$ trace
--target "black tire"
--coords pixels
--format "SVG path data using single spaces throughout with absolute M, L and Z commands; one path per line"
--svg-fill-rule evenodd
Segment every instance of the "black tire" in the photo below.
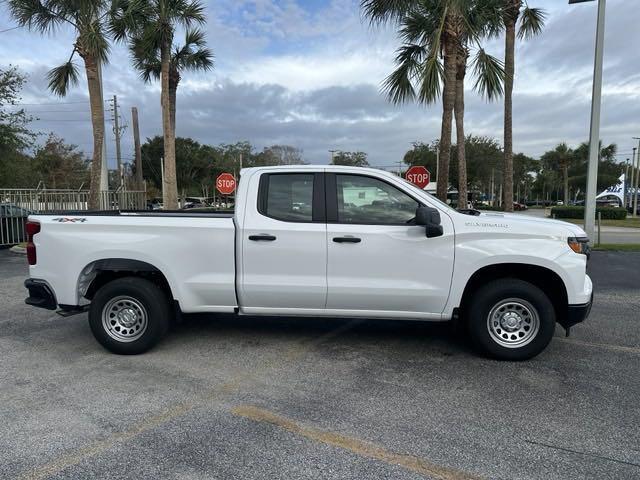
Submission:
M 98 342 L 108 350 L 114 353 L 127 355 L 144 353 L 155 345 L 167 333 L 171 317 L 171 311 L 166 293 L 154 283 L 145 279 L 134 277 L 124 277 L 110 282 L 101 287 L 96 293 L 91 303 L 89 311 L 89 323 L 93 334 Z M 103 322 L 103 311 L 106 318 Z M 123 317 L 117 316 L 122 313 Z
M 489 282 L 476 291 L 468 305 L 466 315 L 471 339 L 479 350 L 490 357 L 505 360 L 526 360 L 534 357 L 545 349 L 554 335 L 556 320 L 555 309 L 547 295 L 538 287 L 528 282 L 516 279 L 508 278 Z

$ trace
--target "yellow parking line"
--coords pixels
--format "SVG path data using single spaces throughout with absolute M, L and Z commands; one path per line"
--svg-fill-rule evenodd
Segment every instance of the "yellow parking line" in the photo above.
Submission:
M 118 443 L 127 441 L 139 435 L 168 422 L 191 411 L 207 401 L 212 401 L 241 389 L 244 385 L 260 379 L 271 369 L 281 366 L 302 357 L 317 345 L 329 339 L 339 335 L 359 324 L 358 320 L 347 322 L 336 328 L 318 337 L 296 343 L 280 353 L 276 358 L 265 361 L 260 368 L 250 371 L 240 371 L 223 384 L 217 387 L 207 390 L 189 402 L 183 402 L 172 406 L 130 428 L 110 435 L 89 445 L 71 451 L 61 455 L 50 462 L 41 465 L 18 476 L 18 480 L 40 480 L 80 463 L 86 459 L 104 452 L 113 447 Z
M 435 464 L 415 456 L 392 452 L 374 444 L 355 438 L 332 432 L 301 425 L 293 420 L 286 418 L 269 411 L 253 406 L 238 406 L 232 409 L 233 414 L 258 422 L 271 424 L 287 431 L 306 438 L 316 442 L 340 448 L 364 457 L 371 458 L 392 465 L 396 465 L 423 476 L 439 480 L 471 480 L 481 478 L 469 473 Z
M 557 337 L 556 339 L 562 342 L 570 343 L 572 344 L 590 347 L 601 348 L 609 350 L 622 352 L 636 354 L 640 354 L 640 348 L 617 345 L 613 344 L 609 344 L 590 342 L 585 341 L 571 338 Z

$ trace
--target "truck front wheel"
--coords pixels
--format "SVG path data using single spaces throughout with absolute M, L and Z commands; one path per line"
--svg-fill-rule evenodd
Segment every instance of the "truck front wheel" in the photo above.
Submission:
M 554 307 L 546 294 L 538 287 L 528 282 L 510 278 L 497 280 L 486 284 L 475 292 L 468 307 L 467 316 L 469 330 L 472 340 L 481 351 L 495 358 L 507 360 L 523 360 L 532 358 L 544 350 L 553 337 L 556 320 Z
M 169 303 L 165 293 L 155 284 L 148 280 L 135 277 L 124 277 L 110 282 L 101 287 L 96 293 L 90 306 L 89 315 L 89 322 L 92 332 L 99 343 L 108 350 L 118 354 L 137 354 L 142 353 L 150 349 L 166 334 L 169 325 L 170 313 Z

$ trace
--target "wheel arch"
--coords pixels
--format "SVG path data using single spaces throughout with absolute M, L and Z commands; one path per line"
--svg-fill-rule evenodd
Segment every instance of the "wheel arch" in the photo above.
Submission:
M 465 310 L 478 288 L 493 280 L 513 278 L 529 282 L 539 288 L 548 296 L 554 307 L 557 319 L 564 318 L 568 305 L 568 295 L 566 286 L 560 275 L 548 268 L 536 265 L 517 263 L 501 263 L 482 267 L 472 274 L 465 286 L 459 306 L 460 313 L 464 314 Z
M 92 261 L 83 268 L 79 276 L 77 284 L 77 292 L 78 298 L 84 298 L 91 300 L 100 287 L 113 280 L 124 277 L 131 276 L 148 279 L 160 287 L 168 296 L 171 301 L 175 298 L 168 280 L 161 270 L 155 266 L 147 262 L 139 260 L 123 258 L 105 258 Z

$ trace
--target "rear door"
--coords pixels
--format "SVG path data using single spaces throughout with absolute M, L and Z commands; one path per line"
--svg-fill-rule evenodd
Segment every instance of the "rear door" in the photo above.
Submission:
M 415 213 L 420 201 L 398 187 L 383 179 L 362 174 L 327 173 L 327 220 L 328 278 L 327 310 L 340 310 L 343 314 L 397 317 L 439 318 L 448 298 L 453 267 L 454 234 L 449 219 L 443 214 L 444 235 L 436 238 L 426 238 L 425 227 L 414 225 Z
M 323 171 L 265 172 L 251 178 L 247 198 L 257 198 L 257 202 L 247 204 L 244 219 L 244 227 L 240 229 L 242 254 L 241 277 L 239 281 L 240 304 L 244 313 L 305 313 L 298 310 L 316 310 L 325 308 L 327 288 L 327 250 Z

